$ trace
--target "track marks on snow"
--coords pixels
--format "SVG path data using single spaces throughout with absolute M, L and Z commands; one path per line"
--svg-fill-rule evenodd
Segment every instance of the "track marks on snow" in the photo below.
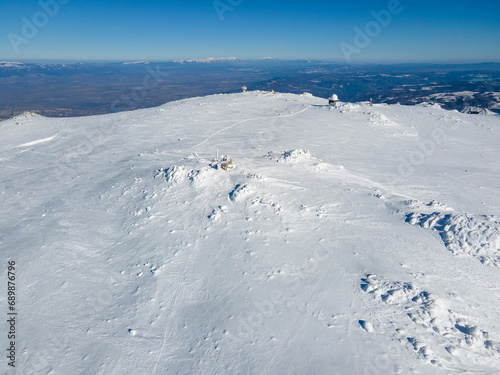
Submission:
M 231 125 L 217 131 L 213 133 L 208 136 L 201 142 L 193 146 L 186 148 L 189 149 L 194 149 L 200 147 L 212 138 L 218 134 L 222 133 L 235 127 L 241 124 L 252 121 L 267 120 L 278 118 L 283 118 L 294 117 L 312 108 L 312 106 L 308 106 L 303 109 L 293 113 L 286 115 L 271 116 L 263 117 L 249 118 L 241 120 Z
M 57 138 L 57 136 L 53 136 L 51 137 L 45 138 L 36 140 L 16 146 L 15 148 L 22 148 L 29 147 L 45 143 L 49 142 Z

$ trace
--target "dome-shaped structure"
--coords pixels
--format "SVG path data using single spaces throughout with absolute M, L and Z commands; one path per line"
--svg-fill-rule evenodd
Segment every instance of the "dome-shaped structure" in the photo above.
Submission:
M 335 94 L 333 94 L 329 99 L 329 103 L 330 105 L 334 105 L 339 102 L 339 99 L 337 95 Z

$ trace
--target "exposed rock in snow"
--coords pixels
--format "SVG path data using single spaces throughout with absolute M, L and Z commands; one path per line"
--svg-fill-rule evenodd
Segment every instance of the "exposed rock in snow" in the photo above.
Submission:
M 20 114 L 11 118 L 10 120 L 14 121 L 17 124 L 22 124 L 25 120 L 38 117 L 42 117 L 40 115 L 34 112 L 28 111 L 27 111 Z
M 296 150 L 291 150 L 278 154 L 271 152 L 270 152 L 266 155 L 271 159 L 281 163 L 292 162 L 297 162 L 303 159 L 310 159 L 311 155 L 309 151 L 300 149 L 294 149 Z
M 461 112 L 463 113 L 470 114 L 474 114 L 489 115 L 493 114 L 493 112 L 485 108 L 476 107 L 468 106 L 469 107 L 465 107 Z
M 442 109 L 442 107 L 437 103 L 433 103 L 423 102 L 418 104 L 419 106 L 427 108 Z

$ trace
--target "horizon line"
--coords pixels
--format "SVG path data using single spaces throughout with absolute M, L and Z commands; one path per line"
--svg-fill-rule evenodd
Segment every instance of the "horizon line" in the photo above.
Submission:
M 237 62 L 266 61 L 308 62 L 325 63 L 347 66 L 374 65 L 471 65 L 500 64 L 500 60 L 485 60 L 463 61 L 370 61 L 348 62 L 333 59 L 315 58 L 272 58 L 268 57 L 260 58 L 244 58 L 222 57 L 217 58 L 209 57 L 197 58 L 156 59 L 61 59 L 40 59 L 36 58 L 10 59 L 0 59 L 0 63 L 40 64 L 47 63 L 57 64 L 100 63 L 130 63 L 144 64 L 155 63 L 206 63 L 210 64 L 217 63 L 233 63 Z

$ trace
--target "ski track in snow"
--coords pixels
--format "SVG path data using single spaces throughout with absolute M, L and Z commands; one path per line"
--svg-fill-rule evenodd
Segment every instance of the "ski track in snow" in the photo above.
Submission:
M 237 122 L 229 126 L 219 130 L 211 134 L 206 139 L 199 143 L 193 146 L 184 148 L 179 150 L 185 150 L 198 148 L 204 144 L 216 135 L 226 131 L 239 125 L 246 122 L 255 121 L 267 120 L 275 118 L 281 118 L 294 117 L 312 108 L 311 106 L 308 107 L 291 114 L 286 115 L 282 115 L 262 117 L 248 118 Z
M 53 137 L 43 138 L 45 139 L 40 139 L 30 142 L 15 146 L 15 148 L 21 148 L 33 146 L 49 142 L 55 139 L 57 137 L 55 136 L 51 136 Z

